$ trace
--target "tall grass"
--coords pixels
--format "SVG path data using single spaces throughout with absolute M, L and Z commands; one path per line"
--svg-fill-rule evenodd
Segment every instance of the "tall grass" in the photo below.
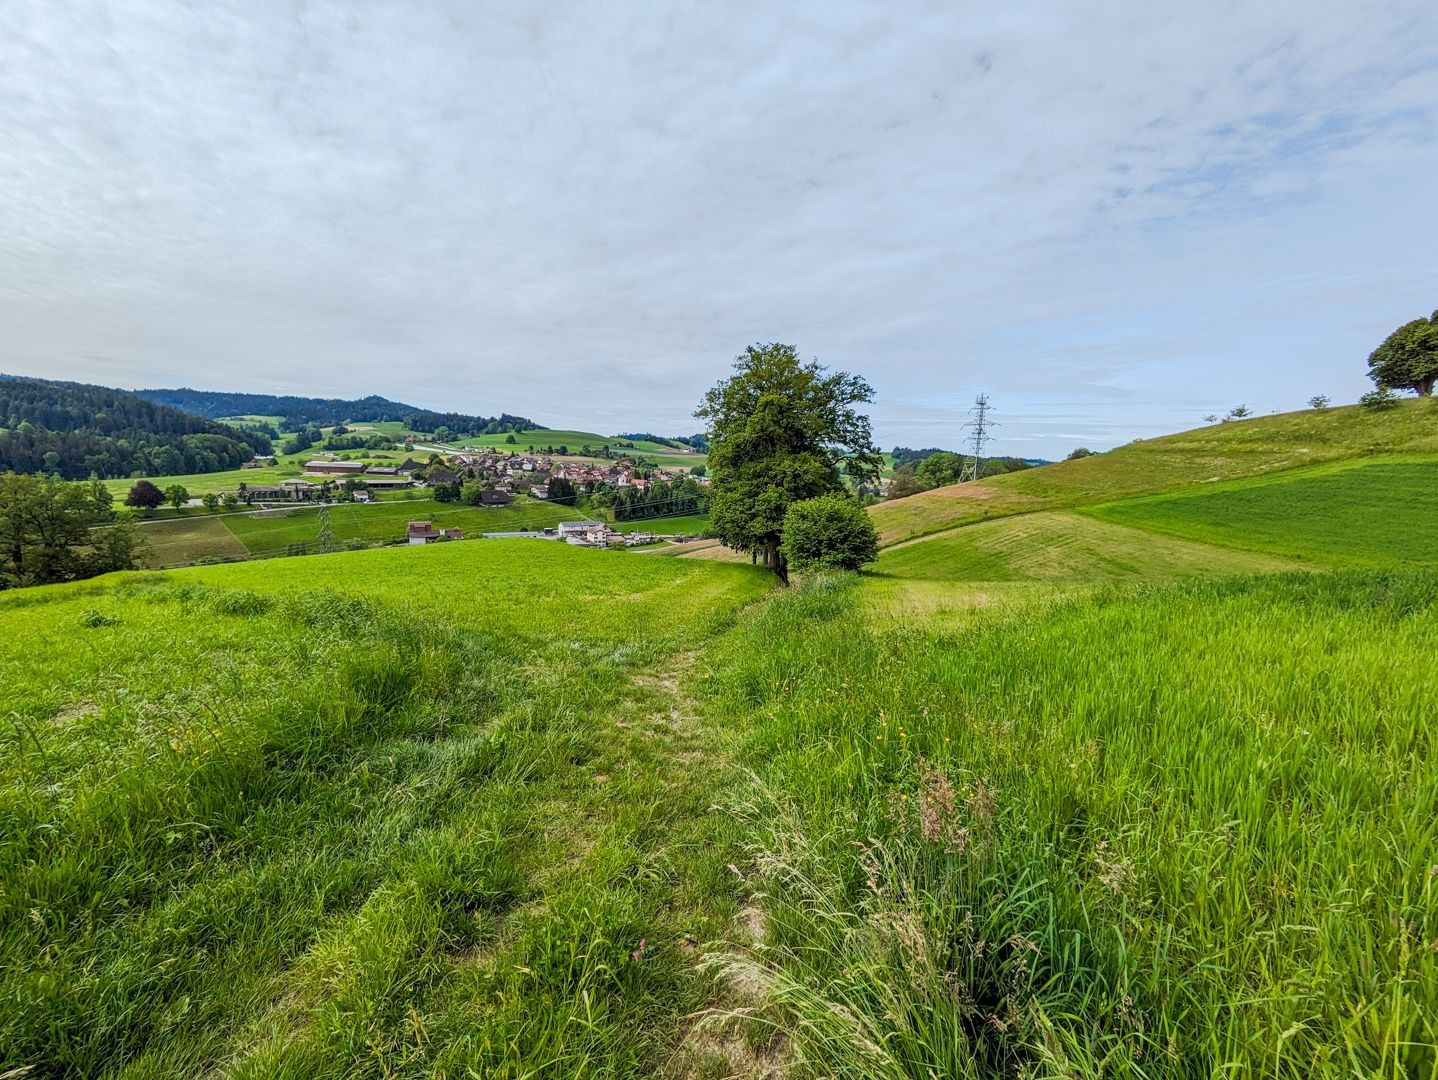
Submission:
M 128 575 L 9 597 L 0 606 L 7 717 L 0 734 L 0 1075 L 165 1077 L 214 1073 L 254 1077 L 652 1075 L 708 992 L 679 943 L 727 918 L 730 852 L 711 815 L 713 775 L 696 765 L 684 769 L 648 717 L 662 706 L 633 681 L 753 594 L 751 575 L 728 567 L 640 566 L 607 595 L 561 608 L 538 600 L 563 586 L 547 576 L 575 552 L 507 566 L 506 603 L 476 605 L 474 582 L 504 561 L 504 550 L 444 555 L 427 563 L 429 590 L 331 590 L 237 566 L 179 575 Z M 334 579 L 355 586 L 378 565 L 364 554 L 332 557 Z M 633 562 L 617 554 L 574 580 L 591 585 Z M 711 612 L 690 611 L 671 587 L 682 580 Z
M 760 794 L 733 809 L 753 839 L 753 863 L 772 929 L 764 948 L 718 961 L 766 987 L 774 1021 L 796 1036 L 797 1052 L 817 1076 L 1433 1076 L 1438 1063 L 1438 793 L 1432 703 L 1438 690 L 1438 575 L 1344 574 L 1112 589 L 1036 611 L 977 617 L 952 634 L 864 626 L 858 584 L 827 581 L 771 604 L 726 643 L 706 679 L 714 710 L 748 727 L 747 757 L 761 776 Z

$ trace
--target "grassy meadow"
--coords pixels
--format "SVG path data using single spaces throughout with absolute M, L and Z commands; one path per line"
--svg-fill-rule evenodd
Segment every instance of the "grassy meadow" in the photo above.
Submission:
M 718 649 L 703 685 L 711 707 L 739 729 L 757 784 L 728 808 L 746 842 L 768 919 L 764 946 L 711 956 L 710 968 L 762 989 L 766 1022 L 789 1034 L 802 1075 L 842 1077 L 1042 1077 L 1347 1076 L 1432 1077 L 1438 1068 L 1438 731 L 1427 719 L 1438 685 L 1438 575 L 1417 572 L 1246 577 L 1209 581 L 1111 586 L 1076 598 L 976 614 L 956 629 L 900 628 L 865 618 L 862 582 L 820 581 L 763 607 Z
M 1382 454 L 1438 454 L 1438 400 L 1409 399 L 1390 410 L 1374 411 L 1355 406 L 1290 413 L 1213 425 L 1173 435 L 1130 443 L 1107 453 L 986 479 L 976 484 L 956 485 L 877 505 L 871 510 L 883 544 L 892 544 L 996 517 L 1045 509 L 1062 509 L 1154 494 L 1323 463 Z
M 140 527 L 147 542 L 146 563 L 150 568 L 169 568 L 192 564 L 202 558 L 257 558 L 285 555 L 301 544 L 314 551 L 319 531 L 319 508 L 308 504 L 261 511 L 251 510 L 158 519 Z M 484 532 L 507 531 L 547 527 L 572 516 L 574 511 L 554 504 L 522 498 L 505 507 L 477 507 L 418 498 L 386 500 L 368 504 L 339 504 L 329 507 L 331 530 L 338 545 L 374 545 L 398 542 L 404 538 L 407 521 L 430 520 L 442 528 L 462 528 L 474 537 Z
M 660 677 L 770 585 L 761 573 L 519 541 L 352 553 L 114 578 L 0 597 L 9 721 L 0 766 L 0 1066 L 11 1075 L 166 1077 L 211 1073 L 255 1077 L 648 1075 L 682 1037 L 685 1016 L 708 1001 L 709 985 L 693 976 L 689 943 L 722 935 L 737 908 L 727 839 L 715 833 L 713 768 L 686 756 L 692 733 Z
M 1404 566 L 1438 568 L 1438 547 L 1433 540 L 1438 527 L 1438 457 L 1396 459 L 1364 459 L 1291 471 L 1275 476 L 1235 481 L 1201 490 L 1107 504 L 1087 509 L 1097 518 L 1181 538 L 1252 551 L 1262 551 L 1322 565 L 1379 567 Z
M 788 591 L 715 541 L 673 559 L 520 540 L 389 548 L 121 575 L 0 595 L 0 684 L 8 688 L 0 778 L 0 1076 L 470 1077 L 1133 1078 L 1438 1077 L 1438 656 L 1434 411 L 1419 401 L 1388 413 L 1333 410 L 1230 424 L 876 508 L 888 544 L 869 573 L 806 579 Z M 187 516 L 168 523 L 195 552 L 314 542 L 311 508 L 271 516 Z M 424 516 L 470 530 L 530 510 L 393 503 L 331 511 L 338 540 Z

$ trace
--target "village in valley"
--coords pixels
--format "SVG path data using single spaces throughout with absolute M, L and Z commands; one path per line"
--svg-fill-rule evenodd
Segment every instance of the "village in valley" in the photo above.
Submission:
M 474 446 L 418 445 L 413 437 L 404 439 L 405 459 L 396 463 L 322 451 L 303 464 L 303 476 L 262 483 L 239 482 L 231 501 L 263 511 L 299 504 L 372 503 L 382 498 L 429 498 L 442 503 L 462 503 L 479 507 L 506 507 L 522 497 L 562 506 L 612 508 L 627 520 L 658 519 L 702 512 L 709 480 L 700 454 L 689 468 L 658 466 L 638 454 L 614 458 L 608 444 L 602 448 L 603 457 L 555 452 L 537 452 Z M 489 538 L 527 538 L 555 540 L 574 545 L 599 548 L 645 545 L 684 534 L 664 533 L 662 529 L 621 531 L 608 521 L 587 518 L 534 528 L 487 531 L 480 534 Z M 395 541 L 412 545 L 467 538 L 465 529 L 439 526 L 429 519 L 415 519 Z M 244 467 L 256 469 L 275 464 L 275 457 L 258 457 Z M 659 497 L 646 506 L 643 497 L 652 492 Z

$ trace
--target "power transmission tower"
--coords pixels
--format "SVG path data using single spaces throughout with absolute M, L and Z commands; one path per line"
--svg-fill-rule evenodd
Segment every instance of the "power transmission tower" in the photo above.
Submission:
M 958 482 L 972 481 L 981 478 L 982 461 L 984 448 L 990 436 L 990 428 L 997 425 L 989 417 L 989 400 L 986 394 L 980 394 L 970 410 L 971 419 L 963 426 L 969 433 L 968 441 L 971 451 L 969 460 L 965 463 Z

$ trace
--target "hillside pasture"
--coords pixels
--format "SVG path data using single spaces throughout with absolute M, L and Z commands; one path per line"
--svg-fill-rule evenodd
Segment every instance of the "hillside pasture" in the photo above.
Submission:
M 871 507 L 884 546 L 992 517 L 1041 509 L 1061 509 L 1158 493 L 1345 459 L 1388 453 L 1438 454 L 1438 401 L 1405 400 L 1392 410 L 1374 411 L 1355 406 L 1322 410 L 1311 410 L 1212 425 L 1169 436 L 1134 442 L 1106 453 L 943 488 Z
M 722 937 L 736 909 L 726 864 L 739 857 L 712 813 L 714 779 L 670 719 L 671 702 L 645 671 L 671 663 L 668 650 L 692 645 L 769 586 L 763 574 L 530 542 L 473 542 L 112 577 L 0 597 L 0 669 L 11 719 L 0 735 L 0 1060 L 14 1075 L 255 1077 L 653 1075 L 682 1039 L 684 1018 L 707 1002 L 684 942 Z
M 866 621 L 863 595 L 871 582 L 822 579 L 779 596 L 716 652 L 705 685 L 716 714 L 744 735 L 740 758 L 758 773 L 758 793 L 730 808 L 753 847 L 768 932 L 763 950 L 732 950 L 716 967 L 762 990 L 765 1022 L 793 1035 L 812 1075 L 900 1077 L 1056 1076 L 1094 1078 L 1432 1076 L 1438 1065 L 1438 901 L 1438 730 L 1426 719 L 1438 689 L 1438 575 L 1365 573 L 1288 575 L 1093 587 L 1067 600 L 979 609 L 946 627 Z
M 227 526 L 226 519 L 218 516 L 189 515 L 141 525 L 138 532 L 144 543 L 142 561 L 144 566 L 151 568 L 186 565 L 205 559 L 240 559 L 248 556 L 248 549 Z
M 430 520 L 438 527 L 464 529 L 471 538 L 487 531 L 511 531 L 552 526 L 571 515 L 573 511 L 541 501 L 520 499 L 506 507 L 478 507 L 427 500 L 390 500 L 367 504 L 339 504 L 329 507 L 331 527 L 337 542 L 391 543 L 403 539 L 409 520 Z M 317 539 L 319 508 L 304 505 L 223 516 L 223 522 L 252 556 L 284 553 L 292 543 L 314 545 Z
M 1219 485 L 1203 490 L 1088 507 L 1084 512 L 1101 520 L 1135 527 L 1174 538 L 1164 546 L 1190 541 L 1265 552 L 1327 566 L 1393 566 L 1438 567 L 1438 457 L 1383 460 L 1358 460 Z

